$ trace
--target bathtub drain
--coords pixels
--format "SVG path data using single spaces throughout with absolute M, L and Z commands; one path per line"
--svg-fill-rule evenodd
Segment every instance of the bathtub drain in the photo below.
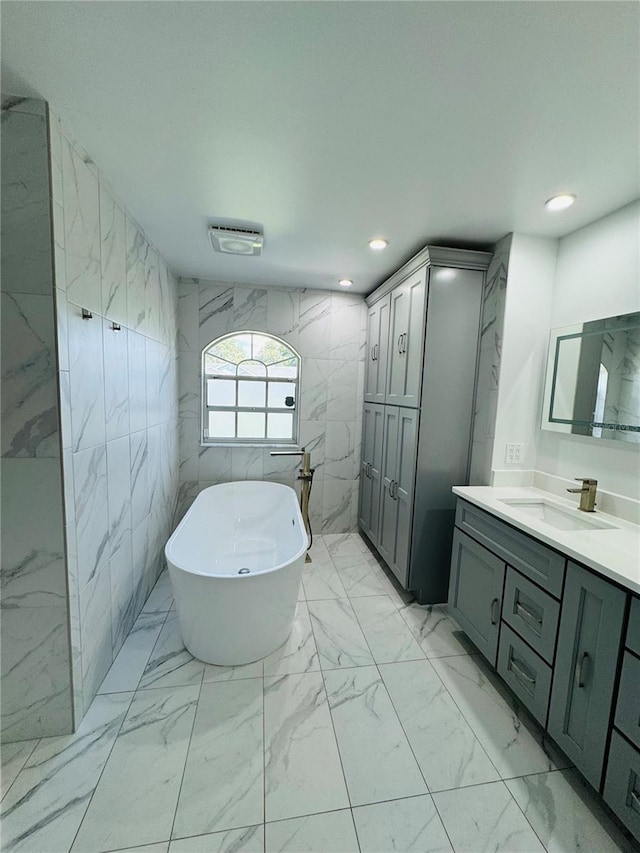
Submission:
M 238 574 L 245 574 L 250 573 L 250 569 L 248 568 L 241 568 L 238 572 Z

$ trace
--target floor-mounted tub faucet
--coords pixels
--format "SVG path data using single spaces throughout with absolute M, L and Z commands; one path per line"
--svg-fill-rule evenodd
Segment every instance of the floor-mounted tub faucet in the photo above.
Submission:
M 573 493 L 580 494 L 579 510 L 587 512 L 595 512 L 597 480 L 590 478 L 573 478 L 582 482 L 582 486 L 579 488 L 567 489 L 568 492 Z
M 302 481 L 300 500 L 302 517 L 307 531 L 310 548 L 312 541 L 312 534 L 309 516 L 309 501 L 314 471 L 311 465 L 310 453 L 308 453 L 303 446 L 301 450 L 283 451 L 271 451 L 270 456 L 302 456 L 302 464 L 297 479 Z M 310 562 L 312 561 L 310 556 L 307 552 L 305 562 Z

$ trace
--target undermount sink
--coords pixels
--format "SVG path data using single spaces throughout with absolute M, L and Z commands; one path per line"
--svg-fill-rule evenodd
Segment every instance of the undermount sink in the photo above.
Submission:
M 577 509 L 570 509 L 551 502 L 543 498 L 501 498 L 500 501 L 534 518 L 544 522 L 560 530 L 582 530 L 615 529 L 615 526 L 596 517 L 581 512 Z

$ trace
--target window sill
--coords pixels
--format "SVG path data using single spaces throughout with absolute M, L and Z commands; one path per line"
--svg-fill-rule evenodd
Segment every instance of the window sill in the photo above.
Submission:
M 273 443 L 261 442 L 257 443 L 236 441 L 224 442 L 206 442 L 200 441 L 200 446 L 206 448 L 226 448 L 243 447 L 262 448 L 266 450 L 276 448 L 302 452 L 302 448 L 299 444 L 290 442 L 286 443 Z

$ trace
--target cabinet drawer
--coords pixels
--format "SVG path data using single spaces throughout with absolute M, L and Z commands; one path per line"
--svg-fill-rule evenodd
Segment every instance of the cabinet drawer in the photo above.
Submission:
M 501 629 L 497 668 L 498 672 L 511 689 L 544 728 L 546 724 L 551 684 L 551 668 L 516 635 L 504 622 Z
M 558 598 L 561 596 L 565 565 L 565 558 L 541 543 L 516 530 L 500 520 L 464 501 L 458 500 L 456 514 L 456 525 L 475 539 Z
M 559 615 L 559 603 L 509 566 L 507 568 L 505 590 L 502 611 L 502 617 L 519 635 L 525 639 L 534 650 L 550 664 L 553 662 Z
M 640 656 L 640 598 L 632 598 L 626 641 L 626 646 Z
M 634 835 L 640 841 L 640 752 L 628 744 L 614 729 L 612 736 L 603 796 L 605 801 Z
M 628 652 L 624 653 L 622 672 L 617 699 L 615 724 L 640 750 L 640 660 Z

